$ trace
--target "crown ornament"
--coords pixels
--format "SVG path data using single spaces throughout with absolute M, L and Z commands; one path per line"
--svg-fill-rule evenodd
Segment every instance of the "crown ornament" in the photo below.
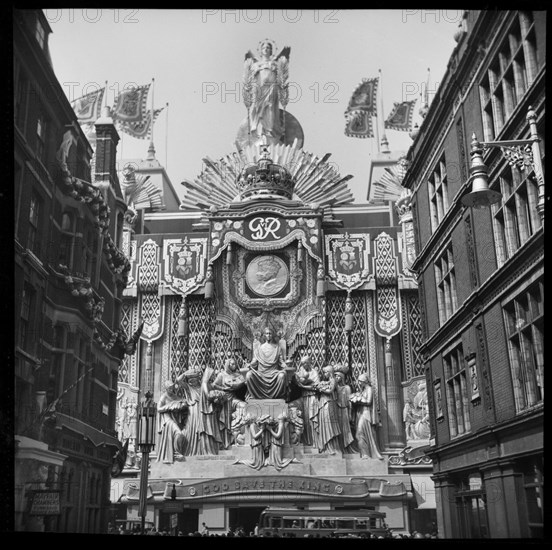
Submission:
M 237 179 L 237 184 L 242 201 L 254 199 L 278 199 L 282 198 L 291 200 L 293 196 L 294 186 L 294 182 L 289 171 L 282 166 L 274 163 L 270 157 L 268 145 L 264 144 L 261 147 L 261 155 L 256 165 L 249 166 L 242 170 Z

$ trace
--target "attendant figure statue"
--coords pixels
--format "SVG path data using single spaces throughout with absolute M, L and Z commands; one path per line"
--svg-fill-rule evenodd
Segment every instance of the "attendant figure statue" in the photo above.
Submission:
M 316 432 L 317 446 L 320 453 L 336 454 L 338 452 L 344 452 L 341 443 L 341 429 L 337 404 L 337 397 L 336 382 L 334 374 L 334 368 L 330 365 L 326 365 L 322 370 L 321 381 L 317 384 L 316 389 L 319 394 L 318 409 L 314 421 L 314 431 Z
M 358 452 L 354 441 L 354 437 L 351 428 L 352 408 L 350 400 L 351 392 L 350 386 L 345 382 L 346 376 L 349 370 L 349 366 L 338 363 L 334 366 L 335 374 L 337 394 L 337 399 L 338 413 L 341 430 L 341 445 L 346 453 Z
M 318 411 L 318 396 L 316 387 L 320 381 L 320 378 L 317 371 L 312 368 L 312 362 L 309 355 L 306 355 L 301 358 L 299 367 L 295 375 L 295 380 L 297 385 L 302 391 L 302 396 L 296 401 L 301 410 L 304 424 L 303 425 L 302 441 L 304 445 L 311 446 L 316 446 L 316 435 L 313 431 L 313 425 L 314 419 Z
M 278 143 L 284 134 L 285 130 L 283 122 L 280 118 L 280 103 L 285 108 L 288 101 L 288 64 L 290 48 L 286 47 L 275 57 L 274 52 L 274 42 L 266 38 L 259 44 L 258 59 L 249 50 L 245 56 L 244 67 L 243 99 L 248 110 L 249 132 L 255 143 L 259 143 L 263 135 L 269 144 Z
M 221 427 L 218 415 L 219 409 L 217 405 L 210 397 L 214 388 L 213 384 L 216 374 L 214 370 L 211 366 L 207 366 L 204 371 L 201 384 L 200 399 L 200 429 L 199 433 L 200 439 L 200 454 L 205 455 L 217 455 L 222 445 Z
M 251 415 L 247 414 L 244 419 L 246 424 L 249 426 L 251 440 L 250 444 L 252 453 L 251 459 L 239 459 L 234 462 L 234 464 L 243 464 L 258 470 L 262 468 L 265 464 L 266 456 L 268 452 L 269 441 L 268 438 L 268 432 L 266 429 L 268 422 L 272 420 L 268 414 L 258 418 L 253 418 Z
M 185 437 L 182 455 L 187 456 L 194 456 L 212 453 L 205 452 L 205 447 L 202 441 L 205 439 L 204 432 L 204 424 L 201 406 L 202 402 L 202 373 L 200 369 L 195 367 L 191 367 L 181 375 L 181 385 L 183 393 L 189 408 L 188 415 L 183 432 Z M 212 454 L 217 454 L 218 450 Z
M 266 429 L 269 435 L 269 453 L 264 465 L 273 465 L 278 471 L 284 468 L 292 462 L 299 462 L 294 458 L 283 459 L 284 432 L 286 424 L 289 420 L 284 412 L 279 415 L 277 419 L 271 423 L 266 425 Z
M 373 411 L 373 391 L 370 379 L 367 373 L 362 373 L 358 379 L 360 386 L 360 390 L 351 395 L 350 401 L 357 406 L 356 429 L 356 438 L 359 447 L 361 458 L 376 458 L 382 460 L 383 458 L 378 448 L 374 428 L 376 421 L 375 415 Z
M 187 402 L 182 397 L 178 396 L 177 391 L 179 382 L 178 377 L 175 382 L 168 380 L 165 383 L 165 391 L 160 398 L 157 409 L 158 413 L 158 432 L 160 436 L 157 448 L 157 462 L 173 463 L 176 455 L 181 454 L 184 443 L 184 437 L 182 429 L 182 425 L 184 415 L 188 406 Z
M 418 437 L 415 431 L 415 423 L 419 420 L 416 415 L 412 402 L 412 398 L 407 398 L 403 410 L 403 419 L 405 426 L 405 431 L 407 440 L 418 439 Z
M 235 440 L 236 435 L 232 427 L 232 421 L 233 413 L 237 408 L 245 408 L 245 402 L 236 397 L 235 392 L 245 385 L 245 379 L 238 371 L 238 367 L 235 358 L 228 358 L 225 362 L 223 370 L 216 375 L 212 384 L 213 390 L 211 394 L 220 407 L 219 414 L 219 420 L 221 424 L 222 447 L 227 450 Z
M 290 433 L 290 442 L 292 445 L 296 445 L 300 443 L 304 429 L 303 413 L 300 407 L 294 406 L 291 403 L 289 407 Z
M 265 338 L 265 342 L 253 348 L 253 359 L 250 364 L 246 367 L 245 381 L 247 388 L 246 400 L 251 398 L 258 399 L 273 399 L 284 398 L 287 392 L 288 386 L 284 360 L 282 356 L 282 351 L 279 343 L 275 342 L 272 329 L 267 327 L 264 332 Z

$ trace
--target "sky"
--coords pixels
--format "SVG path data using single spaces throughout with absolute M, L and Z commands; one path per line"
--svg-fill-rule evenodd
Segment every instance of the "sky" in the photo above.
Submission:
M 387 117 L 395 102 L 417 99 L 414 121 L 419 123 L 420 93 L 428 90 L 430 99 L 438 86 L 455 45 L 453 36 L 462 17 L 462 10 L 391 9 L 387 10 L 292 10 L 95 9 L 67 8 L 43 10 L 53 31 L 49 43 L 55 73 L 70 101 L 107 84 L 107 104 L 113 106 L 117 93 L 134 85 L 153 83 L 147 105 L 156 109 L 168 105 L 155 123 L 153 139 L 157 158 L 165 168 L 178 194 L 182 197 L 185 191 L 182 180 L 196 178 L 202 170 L 202 158 L 209 157 L 215 160 L 233 152 L 237 130 L 247 113 L 241 97 L 243 62 L 247 50 L 256 53 L 259 42 L 266 37 L 276 42 L 276 52 L 286 45 L 291 48 L 289 63 L 290 100 L 287 109 L 301 124 L 305 137 L 303 149 L 320 157 L 331 152 L 330 160 L 342 175 L 354 175 L 349 184 L 357 204 L 365 203 L 371 159 L 378 153 L 377 140 L 345 136 L 345 111 L 354 90 L 364 78 L 381 77 L 383 112 Z M 122 134 L 118 160 L 145 158 L 150 142 Z M 406 151 L 412 142 L 407 132 L 385 130 L 392 151 Z

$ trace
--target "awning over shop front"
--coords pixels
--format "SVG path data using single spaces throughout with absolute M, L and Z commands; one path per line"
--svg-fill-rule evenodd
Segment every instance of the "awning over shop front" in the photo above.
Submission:
M 435 509 L 436 507 L 434 483 L 429 474 L 410 474 L 413 492 L 414 493 L 418 509 Z
M 112 446 L 118 449 L 121 449 L 121 444 L 118 439 L 108 434 L 89 425 L 82 421 L 62 413 L 56 412 L 56 426 L 66 428 L 87 438 L 97 447 L 104 445 Z

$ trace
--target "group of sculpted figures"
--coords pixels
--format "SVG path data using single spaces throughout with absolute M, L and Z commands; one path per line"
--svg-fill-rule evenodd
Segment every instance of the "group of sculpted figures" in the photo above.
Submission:
M 219 373 L 209 366 L 202 371 L 193 367 L 180 374 L 174 381 L 167 381 L 158 405 L 159 414 L 157 460 L 171 464 L 179 457 L 202 455 L 213 455 L 234 445 L 250 444 L 252 452 L 251 459 L 236 461 L 258 469 L 270 464 L 279 470 L 296 459 L 283 457 L 283 448 L 286 443 L 313 446 L 321 453 L 360 453 L 360 457 L 382 459 L 374 431 L 373 392 L 370 380 L 366 373 L 359 375 L 360 390 L 354 393 L 345 381 L 348 367 L 339 364 L 325 366 L 320 374 L 313 368 L 309 356 L 303 356 L 296 372 L 285 360 L 285 349 L 276 341 L 272 329 L 266 328 L 264 344 L 256 340 L 253 347 L 253 360 L 239 369 L 235 358 L 228 358 Z M 293 382 L 300 391 L 300 397 L 286 403 L 274 419 L 270 414 L 261 414 L 256 407 L 247 405 L 269 400 L 287 401 Z M 245 392 L 244 399 L 237 397 Z

